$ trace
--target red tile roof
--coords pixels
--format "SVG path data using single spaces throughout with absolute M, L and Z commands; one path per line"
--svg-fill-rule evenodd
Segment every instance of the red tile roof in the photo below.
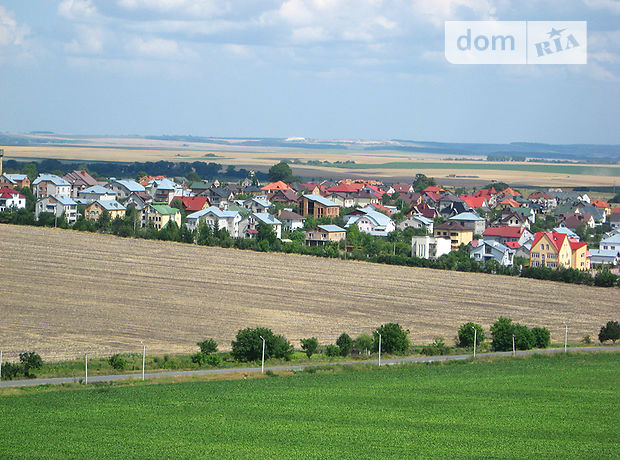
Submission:
M 580 242 L 574 239 L 569 238 L 569 241 L 571 249 L 574 251 L 585 246 L 587 247 L 587 243 L 585 242 Z
M 511 207 L 520 207 L 520 205 L 518 202 L 511 198 L 507 198 L 502 201 L 498 204 L 507 205 Z
M 460 198 L 462 200 L 469 206 L 472 208 L 476 209 L 484 206 L 485 204 L 486 198 L 483 196 L 478 196 L 478 197 L 462 195 Z
M 505 195 L 517 196 L 521 196 L 521 194 L 510 187 L 509 187 L 505 189 L 501 192 Z
M 601 200 L 595 200 L 590 203 L 590 204 L 598 208 L 609 208 L 610 206 L 610 204 Z
M 483 236 L 497 236 L 509 238 L 520 238 L 524 231 L 524 227 L 515 227 L 503 226 L 501 227 L 489 227 L 483 232 Z
M 428 193 L 438 193 L 444 190 L 441 186 L 429 186 L 423 190 L 423 192 Z
M 198 211 L 205 208 L 206 203 L 208 202 L 208 197 L 204 196 L 197 196 L 193 197 L 182 197 L 181 200 L 184 207 L 186 211 L 191 212 Z
M 518 249 L 522 246 L 516 241 L 508 241 L 504 244 L 507 246 L 512 249 Z
M 361 189 L 361 187 L 357 187 L 353 185 L 347 184 L 341 184 L 327 188 L 327 191 L 331 193 L 337 192 L 346 193 L 354 193 Z
M 266 191 L 285 190 L 290 190 L 291 188 L 287 184 L 282 181 L 275 181 L 277 182 L 270 183 L 262 187 L 261 188 L 262 191 Z
M 528 199 L 538 199 L 543 198 L 549 200 L 554 198 L 554 197 L 544 192 L 535 192 L 530 195 L 529 195 Z
M 18 194 L 19 198 L 26 198 L 21 193 L 15 190 L 5 186 L 0 188 L 0 198 L 11 198 L 15 197 L 13 196 Z
M 537 232 L 533 243 L 532 248 L 546 235 L 552 242 L 559 252 L 564 241 L 567 237 L 567 235 L 561 233 L 553 232 Z
M 442 197 L 442 195 L 438 193 L 434 192 L 424 192 L 424 194 L 434 202 L 435 202 L 439 201 Z

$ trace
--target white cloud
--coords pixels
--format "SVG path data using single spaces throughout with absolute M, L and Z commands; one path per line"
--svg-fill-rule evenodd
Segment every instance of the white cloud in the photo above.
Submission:
M 584 3 L 591 8 L 605 10 L 609 11 L 615 14 L 620 14 L 620 1 L 616 0 L 584 0 Z
M 156 38 L 144 39 L 140 37 L 136 37 L 126 44 L 126 50 L 131 54 L 136 54 L 143 57 L 149 58 L 169 60 L 187 59 L 195 57 L 196 53 L 186 47 L 180 46 L 176 41 L 167 39 Z
M 79 25 L 76 27 L 77 31 L 77 37 L 75 38 L 69 43 L 65 45 L 65 49 L 72 54 L 97 54 L 102 52 L 104 43 L 104 30 L 100 27 L 96 27 L 83 25 Z
M 222 14 L 230 10 L 229 2 L 221 0 L 117 0 L 117 4 L 122 8 L 133 11 L 139 10 L 170 14 L 183 15 L 200 18 L 211 17 Z
M 22 45 L 24 37 L 28 34 L 29 30 L 27 27 L 18 24 L 14 18 L 11 12 L 7 11 L 4 7 L 0 6 L 0 46 L 18 46 Z
M 58 7 L 58 12 L 61 16 L 72 20 L 94 18 L 97 14 L 97 9 L 91 0 L 62 0 Z

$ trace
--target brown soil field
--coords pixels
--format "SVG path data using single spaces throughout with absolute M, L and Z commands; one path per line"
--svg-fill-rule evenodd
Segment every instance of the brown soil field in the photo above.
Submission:
M 508 277 L 393 266 L 292 255 L 246 251 L 132 239 L 66 230 L 0 225 L 0 260 L 3 272 L 0 287 L 0 345 L 5 357 L 14 358 L 24 350 L 36 350 L 46 359 L 67 359 L 84 354 L 106 356 L 118 352 L 140 352 L 142 339 L 151 354 L 195 352 L 197 340 L 214 337 L 225 351 L 238 330 L 245 327 L 265 326 L 285 335 L 298 347 L 300 338 L 315 336 L 323 343 L 333 342 L 343 331 L 355 336 L 386 322 L 397 322 L 409 329 L 414 343 L 428 343 L 439 335 L 451 343 L 460 324 L 472 320 L 489 327 L 501 314 L 529 326 L 546 326 L 552 331 L 552 340 L 563 341 L 563 322 L 569 322 L 569 340 L 577 341 L 587 334 L 595 337 L 601 325 L 618 316 L 619 289 L 589 287 Z
M 95 138 L 83 140 L 83 146 L 5 146 L 5 160 L 13 158 L 20 160 L 50 158 L 62 160 L 87 161 L 212 161 L 225 165 L 232 165 L 266 172 L 272 165 L 283 159 L 294 160 L 326 160 L 331 162 L 351 160 L 361 164 L 377 164 L 377 169 L 349 169 L 296 164 L 292 165 L 293 173 L 304 177 L 357 178 L 371 178 L 386 181 L 411 181 L 417 172 L 436 178 L 442 184 L 450 184 L 456 181 L 448 176 L 453 173 L 472 178 L 458 180 L 459 185 L 475 185 L 486 184 L 494 180 L 506 182 L 515 186 L 563 187 L 586 186 L 611 186 L 616 184 L 618 177 L 527 171 L 476 169 L 460 170 L 422 168 L 409 170 L 381 168 L 382 164 L 389 162 L 425 161 L 453 163 L 440 155 L 383 151 L 377 151 L 371 155 L 361 152 L 337 150 L 320 150 L 234 146 L 224 146 L 215 144 L 124 138 Z M 216 157 L 205 157 L 213 153 Z M 602 165 L 609 168 L 618 166 Z

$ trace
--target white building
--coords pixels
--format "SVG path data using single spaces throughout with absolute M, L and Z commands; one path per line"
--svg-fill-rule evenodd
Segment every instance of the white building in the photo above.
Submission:
M 256 230 L 256 227 L 261 223 L 271 227 L 276 235 L 278 239 L 281 239 L 282 226 L 282 222 L 274 216 L 270 214 L 266 213 L 253 213 L 249 218 L 249 228 Z
M 0 187 L 0 211 L 4 211 L 13 208 L 17 209 L 21 209 L 26 207 L 26 199 L 24 195 L 17 191 L 8 187 Z
M 448 239 L 440 238 L 436 238 L 432 236 L 414 236 L 412 239 L 412 257 L 416 257 L 426 259 L 436 259 L 445 254 L 451 253 L 451 241 Z
M 379 212 L 372 210 L 372 208 L 361 208 L 363 209 L 358 209 L 345 217 L 345 228 L 348 228 L 352 225 L 356 224 L 361 232 L 369 233 L 376 236 L 386 236 L 395 230 L 395 225 L 391 218 Z
M 53 195 L 58 196 L 71 196 L 71 184 L 67 181 L 56 175 L 50 174 L 40 174 L 32 184 L 35 195 L 38 199 Z
M 480 262 L 486 263 L 489 260 L 494 260 L 503 266 L 513 266 L 515 251 L 507 246 L 496 241 L 486 240 L 480 240 L 475 240 L 470 243 L 470 257 Z
M 236 238 L 241 236 L 240 222 L 242 221 L 242 215 L 238 211 L 234 211 L 221 209 L 218 207 L 212 206 L 188 215 L 186 219 L 186 226 L 191 230 L 195 230 L 201 223 L 205 223 L 213 229 L 226 229 L 231 236 L 231 237 Z
M 99 201 L 108 201 L 116 199 L 116 194 L 111 190 L 100 185 L 95 185 L 82 190 L 78 192 L 78 198 L 84 199 L 90 202 Z
M 69 196 L 54 196 L 47 196 L 37 201 L 35 208 L 35 217 L 38 221 L 40 213 L 45 212 L 51 213 L 60 218 L 64 212 L 66 220 L 70 224 L 76 223 L 77 217 L 77 203 Z
M 133 180 L 122 180 L 110 179 L 109 183 L 104 186 L 114 192 L 118 199 L 124 199 L 128 197 L 133 193 L 142 192 L 146 191 L 145 187 Z
M 397 224 L 397 228 L 401 230 L 406 230 L 407 228 L 424 229 L 430 234 L 434 233 L 433 232 L 433 227 L 434 223 L 432 219 L 429 219 L 419 214 L 412 214 L 402 221 Z

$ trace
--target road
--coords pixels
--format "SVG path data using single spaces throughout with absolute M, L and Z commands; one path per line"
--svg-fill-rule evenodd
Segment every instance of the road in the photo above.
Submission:
M 150 379 L 166 377 L 183 377 L 239 373 L 261 373 L 261 367 L 237 367 L 231 368 L 199 370 L 191 371 L 170 371 L 145 373 L 145 378 Z M 13 387 L 34 386 L 56 384 L 76 383 L 83 381 L 83 377 L 61 377 L 59 378 L 43 378 L 24 380 L 0 381 L 0 387 Z M 452 360 L 464 360 L 472 358 L 473 354 L 462 354 L 458 355 L 433 356 L 423 357 L 386 359 L 381 361 L 381 365 L 389 365 L 407 363 L 419 363 L 436 362 Z M 377 359 L 371 360 L 329 363 L 324 362 L 313 364 L 274 366 L 265 367 L 265 371 L 295 371 L 307 368 L 330 365 L 345 366 L 361 364 L 377 364 Z M 105 382 L 137 379 L 141 379 L 141 373 L 106 375 L 88 376 L 88 382 Z M 547 354 L 564 352 L 564 348 L 550 348 L 521 351 L 517 351 L 516 356 L 522 356 L 536 354 Z M 579 347 L 569 348 L 568 351 L 597 351 L 620 352 L 620 346 L 598 346 L 596 347 Z M 479 357 L 487 357 L 510 356 L 513 352 L 493 352 L 489 353 L 478 353 Z

